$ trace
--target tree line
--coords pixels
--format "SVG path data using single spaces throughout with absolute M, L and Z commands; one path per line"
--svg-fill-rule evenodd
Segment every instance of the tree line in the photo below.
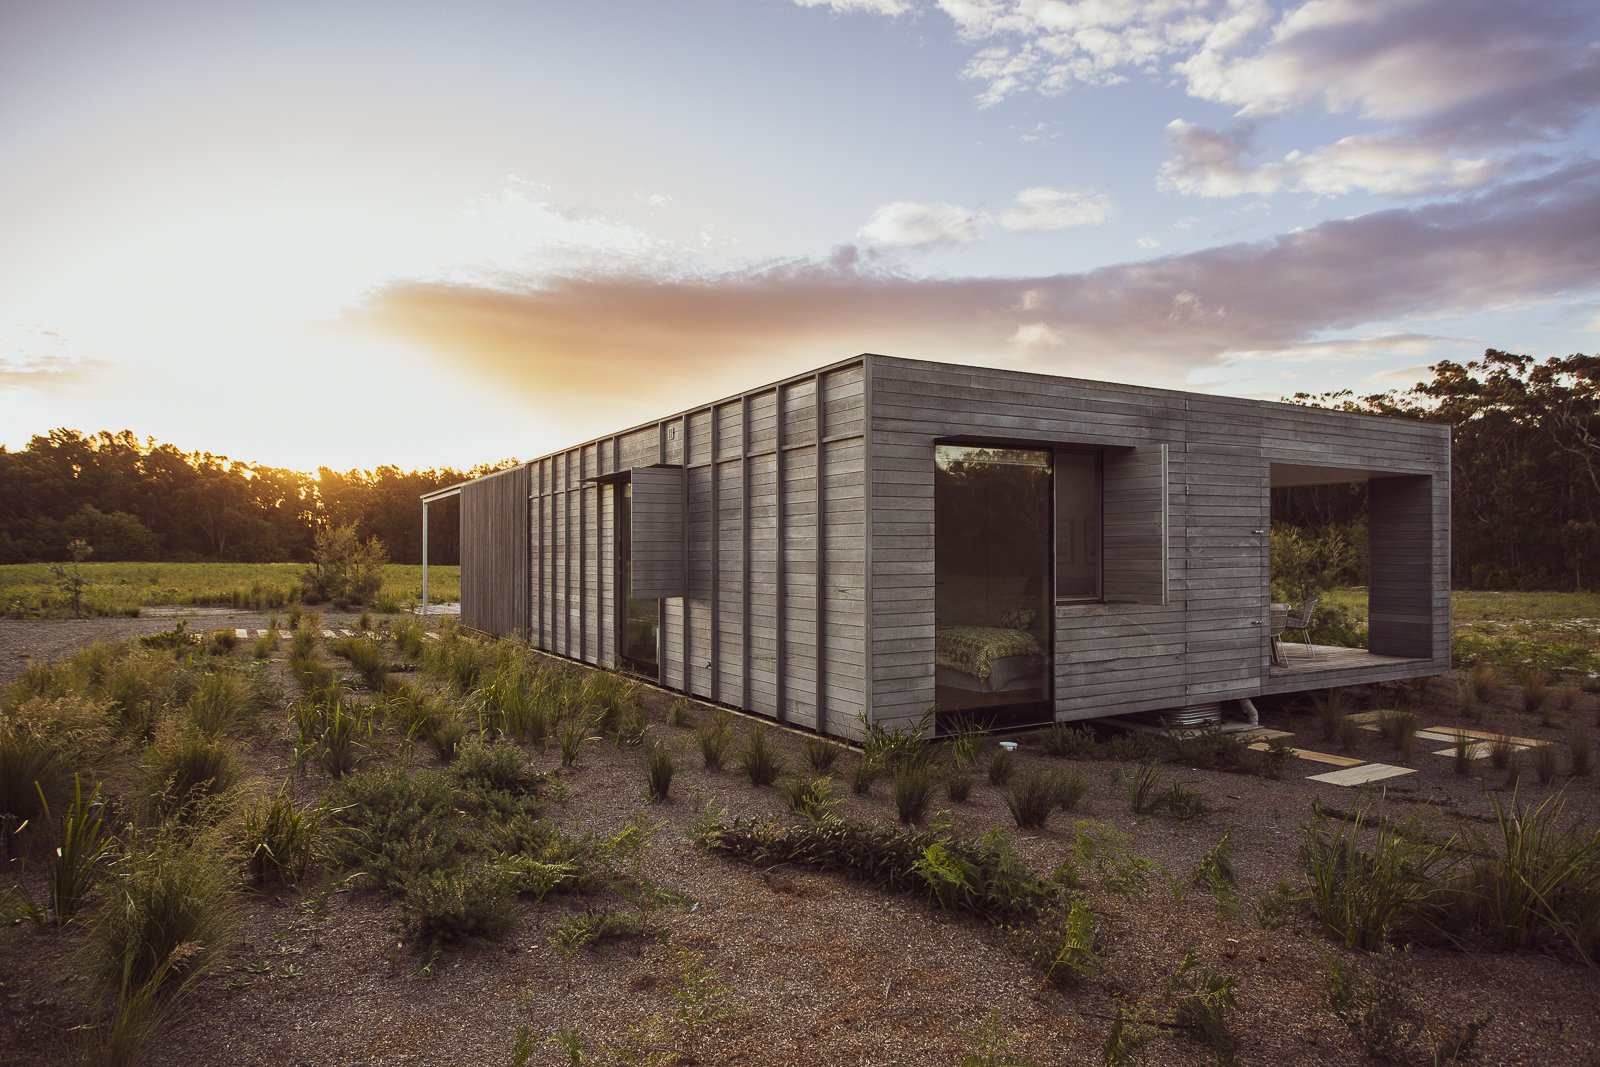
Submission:
M 75 540 L 88 543 L 94 560 L 222 560 L 240 562 L 309 562 L 318 529 L 353 526 L 365 537 L 378 537 L 395 563 L 421 562 L 421 495 L 513 464 L 510 460 L 463 470 L 402 471 L 393 466 L 339 472 L 325 467 L 312 474 L 250 463 L 138 438 L 130 431 L 94 433 L 59 428 L 12 452 L 0 446 L 0 563 L 64 560 Z M 459 561 L 459 507 L 451 502 L 430 508 L 430 563 L 451 565 Z
M 1446 360 L 1429 368 L 1432 378 L 1407 389 L 1361 397 L 1349 391 L 1295 395 L 1293 401 L 1314 406 L 1447 422 L 1452 430 L 1452 581 L 1459 588 L 1600 590 L 1600 356 L 1579 354 L 1543 360 L 1490 349 L 1479 359 L 1463 364 Z M 1332 535 L 1350 545 L 1351 577 L 1364 580 L 1365 487 L 1323 486 L 1274 492 L 1274 521 Z
M 87 434 L 60 428 L 13 452 L 0 447 L 0 563 L 62 560 L 76 538 L 88 543 L 96 560 L 308 561 L 317 529 L 347 525 L 381 541 L 395 562 L 421 561 L 421 494 L 511 465 L 510 460 L 459 471 L 449 469 L 295 472 L 137 439 L 130 431 Z M 1431 379 L 1408 389 L 1361 397 L 1347 391 L 1292 397 L 1308 405 L 1447 422 L 1452 428 L 1453 583 L 1464 588 L 1600 590 L 1600 357 L 1579 354 L 1542 361 L 1491 349 L 1479 360 L 1430 366 Z M 1347 581 L 1365 579 L 1365 494 L 1363 486 L 1323 486 L 1274 492 L 1274 520 L 1308 533 L 1335 531 L 1348 550 L 1338 554 Z M 459 508 L 451 502 L 430 510 L 430 563 L 459 561 Z

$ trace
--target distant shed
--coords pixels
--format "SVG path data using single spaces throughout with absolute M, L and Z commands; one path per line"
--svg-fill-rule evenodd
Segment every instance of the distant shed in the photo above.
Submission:
M 1440 673 L 1449 669 L 1449 428 L 1436 424 L 1157 389 L 865 355 L 570 448 L 425 498 L 460 494 L 462 623 L 582 662 L 632 671 L 670 688 L 826 733 L 857 738 L 864 722 L 911 723 L 930 707 L 1004 723 L 1058 721 L 1220 703 L 1267 694 Z M 1273 486 L 1365 482 L 1369 501 L 1369 641 L 1367 649 L 1273 654 L 1269 540 Z

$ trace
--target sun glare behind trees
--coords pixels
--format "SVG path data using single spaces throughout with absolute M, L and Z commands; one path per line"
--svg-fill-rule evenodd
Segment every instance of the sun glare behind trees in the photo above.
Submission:
M 447 469 L 408 472 L 389 465 L 370 471 L 337 472 L 324 467 L 312 474 L 248 463 L 137 438 L 131 431 L 94 433 L 60 429 L 34 436 L 22 451 L 0 450 L 0 564 L 63 561 L 73 540 L 86 541 L 98 561 L 192 561 L 277 562 L 310 560 L 318 528 L 349 526 L 381 541 L 396 563 L 421 563 L 421 494 L 510 465 L 510 460 L 462 471 Z M 456 509 L 445 506 L 431 515 L 431 563 L 457 563 Z

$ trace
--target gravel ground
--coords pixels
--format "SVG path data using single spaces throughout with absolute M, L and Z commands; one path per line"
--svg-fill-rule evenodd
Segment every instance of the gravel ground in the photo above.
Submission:
M 1043 831 L 1015 831 L 999 792 L 980 776 L 967 804 L 936 800 L 963 834 L 1003 826 L 1035 869 L 1050 871 L 1070 853 L 1075 818 L 1101 819 L 1129 835 L 1131 847 L 1185 882 L 1197 861 L 1231 829 L 1239 888 L 1229 907 L 1198 886 L 1176 895 L 1158 878 L 1141 894 L 1091 893 L 1105 969 L 1096 981 L 1045 990 L 1002 930 L 843 878 L 789 867 L 761 870 L 695 849 L 688 827 L 707 808 L 788 817 L 779 793 L 702 767 L 692 731 L 663 724 L 672 695 L 651 691 L 652 737 L 666 742 L 680 769 L 668 804 L 646 802 L 641 751 L 591 744 L 576 768 L 561 770 L 555 749 L 528 752 L 535 769 L 559 773 L 566 797 L 550 806 L 557 822 L 603 832 L 641 813 L 656 828 L 639 873 L 684 900 L 653 912 L 657 937 L 567 954 L 550 940 L 563 919 L 593 901 L 555 897 L 528 906 L 503 941 L 453 947 L 434 960 L 398 943 L 393 903 L 328 879 L 316 892 L 245 893 L 238 942 L 188 1002 L 181 1024 L 152 1043 L 151 1065 L 473 1064 L 511 1062 L 520 1032 L 533 1041 L 527 1064 L 571 1063 L 549 1036 L 576 1026 L 594 1063 L 956 1065 L 980 1044 L 974 1036 L 991 1011 L 1014 1056 L 1038 1064 L 1098 1063 L 1120 1003 L 1150 1016 L 1183 952 L 1193 949 L 1202 967 L 1237 979 L 1237 1006 L 1230 1019 L 1242 1064 L 1363 1064 L 1368 1059 L 1324 1002 L 1329 957 L 1368 973 L 1374 959 L 1340 949 L 1303 916 L 1264 931 L 1250 903 L 1282 880 L 1302 881 L 1297 852 L 1314 800 L 1346 812 L 1368 807 L 1434 821 L 1437 829 L 1480 831 L 1505 778 L 1484 761 L 1463 778 L 1419 741 L 1412 774 L 1379 787 L 1343 789 L 1305 779 L 1325 768 L 1294 760 L 1282 781 L 1164 765 L 1161 776 L 1204 794 L 1215 810 L 1188 823 L 1131 814 L 1125 789 L 1132 766 L 1108 761 L 1073 762 L 1091 786 L 1076 813 L 1056 815 Z M 1413 948 L 1401 961 L 1417 1003 L 1436 1027 L 1491 1015 L 1471 1063 L 1592 1064 L 1600 1041 L 1600 974 L 1562 958 Z M 38 1063 L 86 997 L 74 961 L 85 935 L 13 922 L 0 939 L 0 1064 Z M 70 622 L 0 621 L 0 679 L 15 676 L 28 659 L 64 656 L 89 641 L 119 639 L 171 627 L 171 617 Z M 297 796 L 313 797 L 330 784 L 316 771 L 294 772 L 285 725 L 274 719 L 248 752 L 263 790 L 290 780 Z M 1163 1025 L 1149 1024 L 1135 1063 L 1210 1064 L 1211 1050 Z M 895 819 L 884 782 L 860 798 L 843 785 L 849 752 L 839 760 L 841 815 L 885 824 Z M 727 990 L 706 1020 L 684 1022 L 678 990 L 686 969 Z M 1600 822 L 1594 778 L 1571 779 L 1568 808 L 1592 826 Z M 1298 731 L 1293 743 L 1329 752 L 1312 719 L 1267 712 L 1267 725 Z M 1497 707 L 1492 719 L 1519 736 L 1560 739 L 1566 734 Z M 194 617 L 192 628 L 265 627 L 267 614 L 232 613 Z M 1424 726 L 1458 723 L 1442 682 L 1419 714 Z M 1595 727 L 1596 697 L 1584 694 L 1559 715 Z M 1395 763 L 1393 747 L 1364 733 L 1355 755 Z M 802 766 L 800 735 L 780 734 L 787 766 Z M 1519 797 L 1537 802 L 1567 779 L 1545 788 L 1526 773 Z M 1022 737 L 1021 764 L 1060 766 Z M 348 626 L 354 617 L 324 615 L 325 626 Z

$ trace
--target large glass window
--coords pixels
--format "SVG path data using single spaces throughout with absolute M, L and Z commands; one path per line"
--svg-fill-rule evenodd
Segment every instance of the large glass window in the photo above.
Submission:
M 1055 493 L 1056 595 L 1062 599 L 1096 600 L 1102 597 L 1102 530 L 1101 511 L 1102 475 L 1100 454 L 1091 452 L 1058 451 L 1055 455 Z
M 1050 451 L 961 445 L 935 446 L 935 554 L 936 686 L 938 707 L 945 712 L 1042 704 L 1049 699 L 1051 670 L 1052 458 Z

